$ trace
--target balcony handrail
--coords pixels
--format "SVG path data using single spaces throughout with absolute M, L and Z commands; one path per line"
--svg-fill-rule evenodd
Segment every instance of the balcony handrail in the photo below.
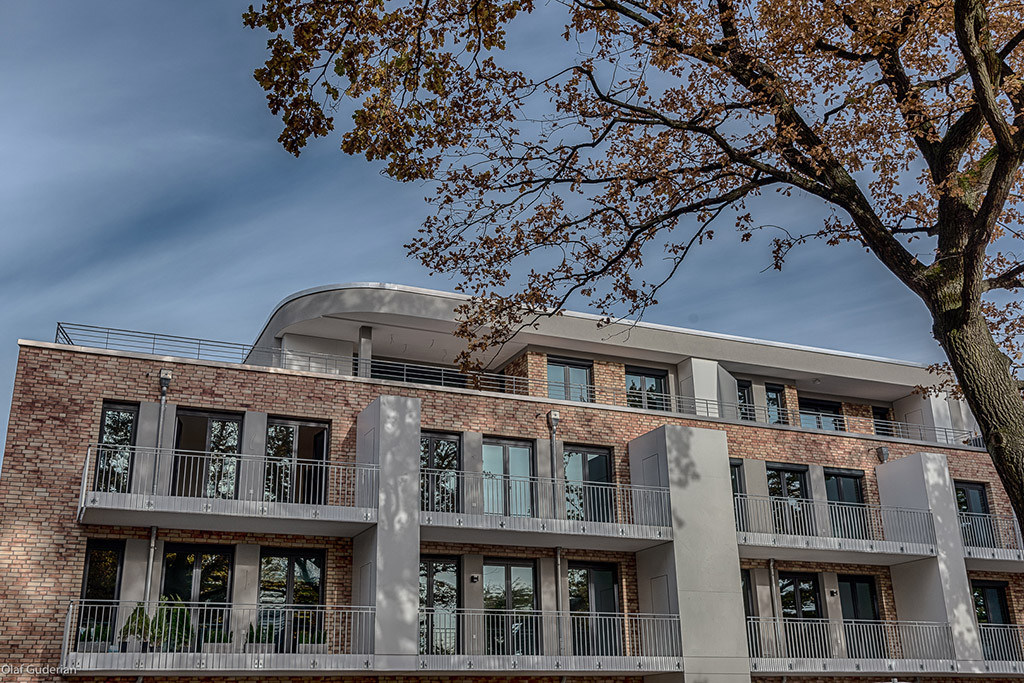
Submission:
M 974 548 L 985 548 L 1020 551 L 1024 548 L 1021 529 L 1017 518 L 1013 515 L 1001 515 L 986 513 L 965 512 L 961 511 L 959 517 L 962 541 L 965 547 Z
M 148 669 L 179 668 L 183 665 L 179 655 L 201 653 L 206 657 L 242 654 L 246 652 L 285 653 L 308 653 L 328 655 L 372 654 L 375 607 L 328 604 L 311 605 L 181 601 L 167 598 L 157 601 L 73 599 L 68 600 L 61 660 L 71 668 L 104 668 L 102 658 L 109 653 L 128 652 L 149 653 L 143 660 L 133 656 L 133 665 Z M 213 668 L 238 665 L 237 657 Z
M 421 510 L 428 513 L 449 513 L 462 514 L 472 512 L 491 516 L 563 520 L 575 523 L 606 523 L 618 525 L 672 526 L 669 488 L 611 482 L 582 482 L 551 477 L 512 475 L 431 468 L 422 468 L 420 476 Z
M 874 435 L 954 445 L 968 443 L 979 436 L 974 431 L 812 411 L 705 399 L 605 385 L 550 382 L 545 378 L 534 378 L 480 371 L 464 371 L 456 367 L 413 363 L 269 347 L 59 322 L 55 336 L 56 343 L 202 360 L 335 373 L 367 375 L 372 378 L 519 395 L 535 394 L 554 399 L 577 400 L 605 405 L 619 405 L 658 412 L 668 412 L 699 417 L 745 420 L 760 423 Z M 802 417 L 814 418 L 815 426 L 803 424 Z
M 989 661 L 1007 661 L 1020 662 L 1024 661 L 1024 626 L 1017 624 L 979 624 L 981 640 L 984 658 Z
M 854 503 L 742 493 L 734 493 L 736 528 L 740 533 L 761 533 L 871 541 L 891 541 L 932 545 L 936 542 L 933 516 L 931 510 L 867 503 Z
M 837 659 L 882 660 L 933 660 L 950 661 L 956 658 L 950 625 L 945 622 L 888 620 L 833 620 L 825 618 L 782 618 L 749 616 L 747 620 L 748 645 L 750 657 L 757 660 L 802 659 L 822 660 Z
M 83 467 L 79 507 L 79 518 L 96 494 L 130 494 L 138 506 L 145 506 L 145 497 L 154 494 L 182 500 L 195 499 L 231 501 L 237 508 L 234 514 L 252 514 L 243 504 L 296 503 L 319 506 L 358 507 L 374 507 L 379 476 L 378 464 L 297 458 L 282 458 L 266 455 L 105 444 L 93 444 L 88 447 Z M 154 481 L 163 483 L 158 489 L 154 489 Z

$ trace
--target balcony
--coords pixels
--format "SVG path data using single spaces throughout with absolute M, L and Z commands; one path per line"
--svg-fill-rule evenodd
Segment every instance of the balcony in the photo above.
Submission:
M 555 478 L 509 476 L 485 473 L 423 468 L 421 472 L 421 535 L 425 540 L 494 543 L 496 531 L 501 533 L 501 542 L 511 544 L 519 542 L 552 547 L 593 548 L 593 538 L 600 538 L 602 548 L 634 552 L 669 540 L 672 536 L 669 490 L 665 488 L 569 481 Z
M 748 644 L 751 661 L 751 671 L 757 673 L 887 673 L 947 673 L 957 670 L 951 630 L 947 623 L 808 619 L 783 619 L 748 617 Z
M 935 532 L 931 511 L 874 505 L 841 503 L 817 500 L 734 494 L 737 535 L 742 557 L 852 562 L 881 565 L 887 565 L 935 555 Z
M 979 624 L 980 636 L 985 662 L 985 673 L 1006 674 L 1019 674 L 1024 673 L 1024 626 L 1013 624 Z
M 420 611 L 420 670 L 454 672 L 477 671 L 524 672 L 599 672 L 603 674 L 677 672 L 683 671 L 679 618 L 675 615 L 599 613 L 562 613 L 556 612 L 460 609 L 456 610 L 426 609 Z
M 149 526 L 251 532 L 353 536 L 377 522 L 377 467 L 371 465 L 178 450 L 114 446 L 91 446 L 88 451 L 82 474 L 78 518 L 81 523 L 123 525 L 126 512 L 131 512 L 133 523 Z
M 1024 572 L 1024 553 L 1020 528 L 1015 517 L 961 512 L 959 516 L 963 544 L 968 567 L 972 569 L 1000 569 L 1005 571 Z
M 61 664 L 81 674 L 208 672 L 268 675 L 275 672 L 367 671 L 373 668 L 374 608 L 313 605 L 243 605 L 175 602 L 86 601 L 73 599 L 67 608 Z
M 339 375 L 358 375 L 388 381 L 434 385 L 447 388 L 465 389 L 620 406 L 699 417 L 786 426 L 819 431 L 843 432 L 958 446 L 979 446 L 978 435 L 972 431 L 773 407 L 705 400 L 671 394 L 629 390 L 625 387 L 550 382 L 545 378 L 531 378 L 483 372 L 464 372 L 455 367 L 409 363 L 262 347 L 226 342 L 65 323 L 58 323 L 54 343 L 225 363 L 233 363 Z

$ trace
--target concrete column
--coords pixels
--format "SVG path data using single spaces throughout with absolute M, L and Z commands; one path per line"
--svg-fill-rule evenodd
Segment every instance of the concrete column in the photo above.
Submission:
M 644 459 L 656 454 L 669 486 L 674 537 L 672 548 L 676 580 L 671 588 L 675 593 L 679 611 L 684 658 L 685 680 L 706 683 L 744 683 L 750 680 L 740 569 L 733 508 L 726 433 L 722 431 L 666 425 L 633 440 L 629 444 L 631 471 L 640 480 L 644 475 Z M 717 539 L 710 545 L 707 539 Z
M 540 610 L 544 613 L 549 615 L 559 610 L 556 592 L 556 582 L 560 579 L 557 575 L 555 558 L 542 558 L 537 561 L 538 583 L 540 590 Z M 543 625 L 542 645 L 544 654 L 550 656 L 558 655 L 558 641 L 557 618 L 546 618 Z
M 956 659 L 979 663 L 983 659 L 970 584 L 966 571 L 958 512 L 945 454 L 918 453 L 875 466 L 881 504 L 931 510 L 934 518 L 936 538 L 936 557 L 899 564 L 890 568 L 897 613 L 901 620 L 948 622 L 951 628 Z
M 832 642 L 837 644 L 837 651 L 832 655 L 837 658 L 846 658 L 845 630 L 843 626 L 843 617 L 837 574 L 833 572 L 823 572 L 819 576 L 824 606 L 824 617 L 829 620 L 830 634 Z
M 563 444 L 561 440 L 555 439 L 555 457 L 552 459 L 550 438 L 534 440 L 535 466 L 536 476 L 543 479 L 551 479 L 564 480 L 564 467 L 558 467 L 562 462 Z M 538 517 L 545 519 L 564 518 L 564 509 L 559 517 L 560 508 L 564 508 L 564 496 L 559 496 L 555 493 L 563 491 L 562 487 L 553 487 L 546 483 L 541 483 L 535 492 L 537 499 Z
M 765 514 L 766 510 L 764 501 L 755 498 L 749 500 L 746 504 L 737 508 L 737 513 L 743 515 L 742 523 L 744 528 L 752 532 L 773 533 L 773 522 L 771 514 Z M 750 496 L 768 496 L 767 472 L 766 462 L 762 460 L 750 459 L 744 459 L 742 463 L 745 492 Z
M 461 582 L 462 604 L 464 608 L 472 610 L 482 610 L 484 606 L 483 581 L 483 570 L 484 560 L 483 555 L 475 554 L 461 556 Z M 471 617 L 470 620 L 462 630 L 463 647 L 466 654 L 485 654 L 483 633 L 478 627 L 482 625 Z
M 159 402 L 140 402 L 136 442 L 140 450 L 133 464 L 131 488 L 132 493 L 151 495 L 154 475 L 159 477 L 157 484 L 157 495 L 167 495 L 169 491 L 171 468 L 173 457 L 169 451 L 173 449 L 176 427 L 176 406 L 170 403 L 166 404 L 162 444 L 164 452 L 158 454 L 155 450 L 158 444 L 157 426 L 159 422 L 160 406 Z
M 266 439 L 267 435 L 268 417 L 266 413 L 250 411 L 246 411 L 243 418 L 241 440 L 241 451 L 242 455 L 257 456 L 241 459 L 238 475 L 238 497 L 243 500 L 262 500 L 265 470 Z
M 233 638 L 235 642 L 246 642 L 250 625 L 255 624 L 255 612 L 251 606 L 259 603 L 260 546 L 256 544 L 240 544 L 235 546 L 234 566 L 232 578 L 231 595 L 231 602 L 241 609 L 234 609 L 231 619 L 233 631 Z
M 463 432 L 462 437 L 462 469 L 466 474 L 462 491 L 463 503 L 462 511 L 467 514 L 483 514 L 483 484 L 481 476 L 483 469 L 482 457 L 483 437 L 481 433 L 475 432 Z
M 740 416 L 737 404 L 738 398 L 738 384 L 736 379 L 726 370 L 719 365 L 717 369 L 718 377 L 718 399 L 723 405 L 720 406 L 720 417 L 731 419 L 739 419 Z
M 689 358 L 677 365 L 677 369 L 680 385 L 680 401 L 683 412 L 704 416 L 719 417 L 718 405 L 719 397 L 719 371 L 718 362 L 696 358 Z
M 373 559 L 375 607 L 374 652 L 378 668 L 386 670 L 415 670 L 418 651 L 420 530 L 419 526 L 420 476 L 419 471 L 420 399 L 381 395 L 362 411 L 357 418 L 357 461 L 378 462 L 380 467 L 378 517 L 375 538 L 368 537 L 365 542 L 373 545 Z M 357 561 L 365 561 L 370 552 L 366 546 Z M 360 580 L 359 590 L 365 590 Z
M 372 349 L 372 328 L 368 326 L 362 326 L 359 328 L 358 351 L 358 370 L 357 375 L 361 377 L 371 377 Z
M 810 488 L 810 498 L 817 502 L 812 508 L 814 515 L 815 526 L 819 535 L 825 537 L 831 537 L 831 521 L 827 505 L 827 490 L 823 466 L 813 464 L 808 466 L 808 480 Z
M 775 616 L 775 592 L 778 587 L 773 585 L 770 568 L 757 568 L 750 570 L 751 581 L 753 589 L 753 606 L 758 616 L 764 618 L 770 618 Z

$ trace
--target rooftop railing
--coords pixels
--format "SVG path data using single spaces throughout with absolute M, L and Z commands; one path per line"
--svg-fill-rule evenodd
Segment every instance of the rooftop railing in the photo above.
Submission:
M 530 378 L 513 375 L 473 371 L 465 372 L 457 368 L 292 350 L 58 322 L 55 343 L 219 362 L 237 363 L 343 375 L 358 375 L 382 380 L 423 384 L 621 406 L 710 418 L 736 420 L 825 431 L 856 433 L 952 445 L 979 445 L 977 434 L 969 430 L 936 427 L 879 419 L 799 410 L 793 408 L 724 402 L 614 386 L 549 381 L 545 378 Z
M 887 541 L 935 545 L 935 531 L 931 511 L 869 504 L 858 504 L 785 497 L 760 496 L 738 493 L 734 495 L 737 532 L 757 533 L 870 541 Z
M 62 648 L 62 665 L 81 671 L 93 671 L 306 670 L 313 668 L 328 670 L 362 670 L 368 667 L 373 650 L 374 608 L 327 605 L 244 605 L 224 603 L 188 602 L 167 599 L 156 602 L 111 601 L 71 599 L 67 608 Z
M 1023 548 L 1020 528 L 1015 517 L 1011 516 L 1000 516 L 988 514 L 960 512 L 959 516 L 962 540 L 965 547 L 970 548 L 978 548 L 1019 551 Z
M 478 472 L 436 469 L 422 469 L 421 474 L 421 509 L 426 513 L 481 514 L 490 516 L 553 519 L 581 523 L 585 528 L 588 523 L 603 523 L 617 525 L 671 526 L 669 490 L 665 488 L 605 483 L 572 481 L 554 478 L 515 476 Z
M 110 445 L 89 446 L 82 473 L 80 499 L 80 510 L 96 505 L 117 504 L 125 509 L 152 510 L 154 496 L 160 496 L 167 511 L 194 512 L 213 509 L 222 514 L 249 515 L 283 512 L 290 506 L 376 507 L 379 468 L 375 465 L 225 453 Z M 196 505 L 216 501 L 216 505 Z
M 952 635 L 949 624 L 933 622 L 845 620 L 747 617 L 749 655 L 755 662 L 754 669 L 763 671 L 786 670 L 785 660 L 932 660 L 949 661 L 955 659 Z M 778 660 L 774 665 L 770 660 Z

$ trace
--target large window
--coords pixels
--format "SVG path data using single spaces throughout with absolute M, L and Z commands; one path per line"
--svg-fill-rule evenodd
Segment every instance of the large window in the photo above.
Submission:
M 804 657 L 827 658 L 831 656 L 829 641 L 820 637 L 821 625 L 819 621 L 823 615 L 821 594 L 817 575 L 809 573 L 780 572 L 778 578 L 779 598 L 783 620 L 782 628 L 787 649 L 790 657 Z
M 579 521 L 613 522 L 615 513 L 615 489 L 612 483 L 612 459 L 610 450 L 603 448 L 576 446 L 566 446 L 563 453 L 566 494 L 566 513 L 568 519 Z
M 459 481 L 459 471 L 461 466 L 460 441 L 459 435 L 430 433 L 425 432 L 421 434 L 420 447 L 421 495 L 421 509 L 425 511 L 440 512 L 461 512 Z
M 616 615 L 620 611 L 617 572 L 615 565 L 571 562 L 568 566 L 568 574 L 572 645 L 572 654 L 579 656 L 619 656 L 623 653 L 622 631 Z
M 82 602 L 78 619 L 77 646 L 80 651 L 107 651 L 115 636 L 114 632 L 124 550 L 124 540 L 89 539 L 86 546 L 85 565 L 81 594 Z
M 419 649 L 421 654 L 451 655 L 459 652 L 459 635 L 458 612 L 460 601 L 459 580 L 460 576 L 458 559 L 453 557 L 422 557 L 420 561 L 419 576 L 419 586 L 421 615 L 419 633 Z
M 775 533 L 799 535 L 816 535 L 817 531 L 815 526 L 814 509 L 808 499 L 810 498 L 807 477 L 807 467 L 782 463 L 770 463 L 767 467 L 767 480 L 771 515 Z
M 999 547 L 998 539 L 999 531 L 994 524 L 990 512 L 986 486 L 983 482 L 954 481 L 954 488 L 960 519 L 963 541 L 966 546 L 979 547 Z
M 138 416 L 138 406 L 134 404 L 114 403 L 105 403 L 102 412 L 100 435 L 96 455 L 96 465 L 94 490 L 112 493 L 126 493 L 130 492 L 134 447 L 136 443 Z
M 800 423 L 803 428 L 833 431 L 845 431 L 845 422 L 843 417 L 840 403 L 832 401 L 799 398 Z
M 863 487 L 864 472 L 861 470 L 826 468 L 824 472 L 827 499 L 831 503 L 837 503 L 828 507 L 832 531 L 835 536 L 843 538 L 851 538 L 868 539 L 872 538 L 874 526 L 873 520 L 864 504 Z
M 626 367 L 625 372 L 627 395 L 627 406 L 652 410 L 669 410 L 670 403 L 667 388 L 667 372 L 658 370 L 630 367 Z
M 531 443 L 498 439 L 486 439 L 483 445 L 483 481 L 484 513 L 494 515 L 528 517 L 533 516 L 534 512 L 533 449 Z
M 496 612 L 492 617 L 486 617 L 486 653 L 490 655 L 525 655 L 538 654 L 541 628 L 540 615 L 536 613 L 537 595 L 534 562 L 527 561 L 485 560 L 483 571 L 483 597 L 485 610 Z
M 889 408 L 880 406 L 872 406 L 873 430 L 876 435 L 893 437 L 897 435 L 896 430 L 896 426 L 893 422 L 891 412 Z
M 782 385 L 766 383 L 765 387 L 766 393 L 766 401 L 767 419 L 770 424 L 788 424 L 785 396 L 785 391 Z
M 179 410 L 177 418 L 176 450 L 172 486 L 173 495 L 190 497 L 232 499 L 236 497 L 242 420 L 242 416 L 238 415 L 188 410 Z
M 295 650 L 295 645 L 323 645 L 327 639 L 324 632 L 323 614 L 315 608 L 323 603 L 325 557 L 322 550 L 263 548 L 260 557 L 259 614 L 256 628 L 259 635 L 258 642 L 274 643 L 276 651 L 290 652 Z
M 1015 634 L 1006 626 L 1013 623 L 1007 596 L 1008 582 L 972 579 L 971 584 L 977 622 L 984 627 L 981 630 L 981 639 L 985 660 L 1019 661 L 1021 657 L 1021 645 Z
M 329 426 L 323 423 L 270 418 L 268 424 L 263 489 L 263 499 L 268 502 L 299 503 L 310 505 L 320 505 L 324 503 L 327 480 L 326 466 Z
M 739 418 L 743 420 L 756 420 L 756 412 L 754 399 L 752 381 L 741 379 L 737 381 L 737 392 L 738 414 Z
M 592 383 L 592 363 L 588 361 L 555 358 L 549 357 L 547 367 L 548 391 L 548 398 L 589 402 L 594 402 Z
M 154 617 L 153 629 L 160 635 L 161 645 L 171 651 L 185 651 L 202 648 L 203 644 L 230 642 L 230 608 L 232 568 L 234 556 L 233 548 L 226 546 L 165 544 L 163 559 L 163 581 L 161 591 L 161 608 Z

